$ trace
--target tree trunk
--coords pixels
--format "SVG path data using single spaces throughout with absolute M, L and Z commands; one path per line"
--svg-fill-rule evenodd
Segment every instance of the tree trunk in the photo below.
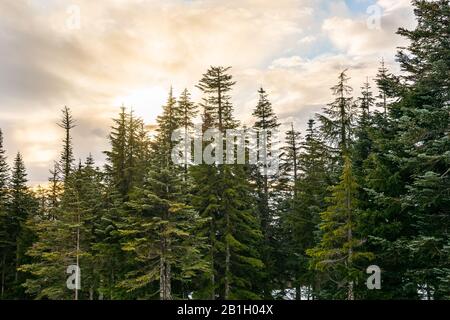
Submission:
M 170 264 L 168 263 L 166 258 L 168 249 L 167 241 L 168 240 L 164 238 L 161 243 L 161 247 L 160 268 L 160 299 L 163 300 L 170 300 L 171 298 L 171 271 Z
M 171 274 L 170 269 L 170 265 L 169 265 L 164 257 L 161 257 L 160 262 L 160 299 L 163 300 L 170 300 L 171 298 L 171 280 L 170 278 Z
M 354 285 L 353 281 L 350 281 L 348 285 L 348 295 L 347 300 L 355 300 L 354 293 Z
M 114 266 L 111 270 L 111 275 L 110 280 L 111 280 L 109 284 L 109 292 L 110 300 L 113 300 L 113 287 L 115 283 L 115 271 Z
M 166 262 L 166 268 L 165 266 L 166 275 L 165 280 L 166 278 L 166 284 L 167 300 L 171 300 L 172 299 L 171 290 L 171 264 Z
M 214 223 L 213 221 L 214 217 L 212 217 L 211 220 L 210 228 L 211 228 L 210 232 L 211 242 L 210 254 L 211 262 L 211 300 L 215 300 L 215 259 L 214 250 L 215 242 L 214 227 Z
M 301 300 L 301 284 L 299 283 L 297 283 L 296 290 L 296 294 L 295 299 L 297 300 Z
M 347 189 L 347 199 L 348 221 L 348 225 L 349 225 L 347 233 L 347 240 L 349 244 L 348 255 L 348 268 L 351 268 L 352 264 L 353 253 L 352 240 L 353 239 L 352 232 L 352 217 L 351 198 L 351 194 L 348 186 Z M 348 300 L 354 300 L 354 285 L 353 281 L 350 281 L 348 285 Z
M 80 215 L 78 212 L 77 219 L 78 224 L 77 228 L 76 247 L 76 264 L 77 268 L 75 282 L 76 280 L 75 293 L 75 300 L 78 300 L 78 291 L 80 275 L 79 274 L 79 261 L 80 241 L 80 224 L 81 218 L 80 220 Z
M 6 253 L 4 253 L 2 259 L 2 266 L 1 283 L 1 299 L 5 298 L 4 297 L 5 285 L 5 281 L 6 261 Z
M 230 254 L 231 256 L 230 249 L 230 245 L 228 237 L 227 237 L 230 232 L 230 218 L 228 212 L 226 215 L 226 221 L 227 227 L 226 225 L 227 230 L 225 242 L 226 242 L 226 249 L 225 270 L 225 286 L 224 299 L 227 300 L 229 299 L 230 289 L 230 283 L 229 279 L 230 273 Z
M 165 284 L 166 286 L 165 273 L 165 269 L 164 271 L 165 266 L 165 262 L 163 254 L 161 254 L 160 261 L 160 300 L 166 300 L 166 291 Z M 163 244 L 161 247 L 162 251 L 163 249 Z

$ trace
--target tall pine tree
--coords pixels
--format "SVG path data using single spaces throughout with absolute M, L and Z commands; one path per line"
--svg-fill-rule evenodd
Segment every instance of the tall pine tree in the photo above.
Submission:
M 195 206 L 202 216 L 210 219 L 209 229 L 205 232 L 211 245 L 210 256 L 210 262 L 213 268 L 208 286 L 210 298 L 230 299 L 245 298 L 254 298 L 260 295 L 255 289 L 260 285 L 259 281 L 263 266 L 258 249 L 262 240 L 259 222 L 250 202 L 251 196 L 251 190 L 248 180 L 248 171 L 244 165 L 232 164 L 203 164 L 191 169 L 195 184 L 195 193 L 194 202 Z M 218 67 L 210 67 L 203 76 L 198 86 L 204 95 L 203 102 L 203 129 L 210 129 L 216 128 L 223 138 L 226 129 L 236 129 L 238 122 L 233 118 L 230 92 L 235 83 L 228 72 L 230 68 Z M 219 159 L 223 159 L 223 155 L 218 154 Z M 223 148 L 225 154 L 227 148 Z

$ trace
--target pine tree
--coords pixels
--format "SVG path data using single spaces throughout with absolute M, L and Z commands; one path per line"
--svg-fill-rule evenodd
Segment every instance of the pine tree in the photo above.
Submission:
M 93 300 L 95 297 L 100 295 L 100 274 L 95 255 L 94 245 L 98 240 L 96 232 L 96 224 L 98 220 L 102 219 L 104 191 L 103 176 L 95 166 L 94 160 L 90 154 L 83 164 L 79 164 L 78 169 L 71 178 L 70 184 L 62 199 L 61 206 L 64 216 L 70 221 L 74 221 L 75 225 L 71 225 L 72 234 L 74 234 L 74 240 L 76 250 L 75 255 L 75 262 L 83 270 L 83 286 L 81 292 L 75 291 L 75 300 L 80 298 Z
M 180 125 L 184 132 L 185 142 L 190 141 L 191 131 L 193 129 L 194 125 L 193 119 L 198 115 L 198 108 L 196 104 L 192 102 L 189 91 L 185 89 L 180 96 L 178 100 L 178 109 L 180 113 Z M 189 154 L 188 149 L 191 146 L 186 146 L 186 147 L 183 153 L 184 167 L 184 178 L 185 180 L 188 172 L 188 162 L 192 159 L 188 159 Z
M 28 224 L 37 235 L 37 239 L 28 251 L 28 255 L 33 259 L 29 262 L 22 265 L 20 270 L 30 273 L 33 277 L 28 278 L 25 284 L 28 293 L 34 295 L 38 299 L 93 299 L 94 293 L 98 286 L 95 264 L 92 247 L 94 240 L 94 220 L 99 219 L 102 206 L 102 186 L 99 174 L 95 168 L 92 158 L 88 157 L 84 165 L 80 163 L 67 178 L 65 182 L 64 192 L 61 196 L 60 202 L 56 210 L 56 218 L 49 218 L 48 214 L 29 218 Z M 76 265 L 80 267 L 82 276 L 81 290 L 69 291 L 66 287 L 66 270 L 69 265 Z
M 331 88 L 334 96 L 336 97 L 335 101 L 329 104 L 327 108 L 324 109 L 324 114 L 317 115 L 321 123 L 321 130 L 324 136 L 329 141 L 330 146 L 338 150 L 341 156 L 347 154 L 352 140 L 354 120 L 356 114 L 354 100 L 349 96 L 353 90 L 347 83 L 350 79 L 347 75 L 347 70 L 344 70 L 339 76 L 339 83 Z
M 195 184 L 194 206 L 200 213 L 202 217 L 210 219 L 209 230 L 205 231 L 211 245 L 210 262 L 213 268 L 208 285 L 210 298 L 232 299 L 258 297 L 253 288 L 260 285 L 258 281 L 263 267 L 258 249 L 261 239 L 261 232 L 258 220 L 249 201 L 251 197 L 251 190 L 248 180 L 248 172 L 245 165 L 209 165 L 203 164 L 192 168 L 192 174 Z M 235 83 L 228 72 L 230 68 L 218 67 L 211 67 L 203 76 L 198 86 L 204 95 L 203 104 L 203 129 L 217 128 L 223 136 L 226 129 L 232 129 L 237 127 L 238 123 L 233 116 L 229 93 Z M 247 278 L 249 274 L 255 275 L 251 279 Z
M 47 191 L 46 202 L 46 207 L 42 208 L 43 212 L 47 214 L 49 219 L 56 219 L 56 211 L 59 205 L 63 191 L 63 187 L 61 181 L 60 174 L 58 168 L 58 163 L 54 163 L 54 167 L 50 172 L 50 176 L 48 180 L 49 184 L 49 188 Z
M 387 67 L 386 67 L 384 59 L 380 63 L 380 67 L 379 67 L 377 76 L 375 80 L 379 91 L 377 98 L 381 100 L 377 105 L 378 107 L 382 108 L 385 117 L 387 116 L 388 98 L 393 94 L 392 81 L 391 82 L 392 77 Z
M 361 110 L 360 115 L 361 113 L 361 118 L 365 118 L 369 117 L 371 108 L 374 104 L 374 100 L 375 100 L 372 93 L 370 84 L 368 78 L 367 79 L 362 88 L 361 89 L 361 97 L 358 99 L 360 103 L 360 106 L 359 104 Z
M 289 254 L 286 260 L 286 264 L 289 274 L 289 280 L 295 284 L 296 292 L 296 299 L 300 299 L 301 287 L 308 289 L 308 297 L 312 298 L 312 289 L 315 291 L 319 290 L 320 280 L 308 267 L 309 263 L 309 258 L 306 254 L 306 250 L 315 246 L 317 241 L 317 231 L 320 218 L 320 214 L 325 208 L 325 197 L 329 195 L 327 189 L 331 182 L 327 169 L 328 164 L 327 153 L 327 148 L 320 139 L 318 131 L 315 127 L 315 122 L 311 119 L 308 123 L 305 139 L 301 144 L 301 152 L 298 156 L 298 178 L 295 184 L 295 193 L 289 203 L 289 208 L 282 218 L 283 222 L 283 230 L 285 234 L 285 248 Z
M 130 292 L 151 286 L 156 281 L 159 285 L 159 296 L 161 300 L 168 300 L 181 297 L 183 292 L 173 292 L 172 286 L 175 281 L 187 282 L 199 273 L 207 272 L 209 268 L 207 262 L 202 256 L 205 251 L 204 245 L 205 239 L 197 235 L 198 231 L 206 221 L 200 217 L 192 208 L 181 201 L 180 181 L 170 168 L 157 168 L 151 170 L 144 188 L 135 190 L 127 204 L 131 215 L 126 220 L 125 228 L 120 229 L 123 239 L 123 249 L 134 254 L 137 262 L 137 266 L 120 285 Z M 141 293 L 142 297 L 155 298 L 148 290 Z
M 0 298 L 3 299 L 5 295 L 6 285 L 7 262 L 7 258 L 9 254 L 10 244 L 10 236 L 8 230 L 9 226 L 9 218 L 7 210 L 8 197 L 9 175 L 9 167 L 7 163 L 6 152 L 3 145 L 3 133 L 0 128 L 0 229 L 1 271 L 1 289 Z
M 217 127 L 219 131 L 223 131 L 227 129 L 236 127 L 236 122 L 233 117 L 233 109 L 230 100 L 231 98 L 229 93 L 235 83 L 232 79 L 232 76 L 228 72 L 232 67 L 220 67 L 210 67 L 199 82 L 197 86 L 204 94 L 203 102 L 199 105 L 204 109 L 204 117 L 206 117 L 210 120 L 208 124 L 210 128 Z
M 360 111 L 356 127 L 355 128 L 355 140 L 352 146 L 352 157 L 355 174 L 358 177 L 363 175 L 362 170 L 363 163 L 369 156 L 372 146 L 371 136 L 372 118 L 371 110 L 375 103 L 368 78 L 361 89 L 361 97 L 358 98 Z
M 109 136 L 109 140 L 111 145 L 111 151 L 105 151 L 107 158 L 106 172 L 108 172 L 110 182 L 118 191 L 121 195 L 125 198 L 130 190 L 129 181 L 127 178 L 129 172 L 126 165 L 127 157 L 127 130 L 128 116 L 125 107 L 122 106 L 118 118 L 113 119 L 115 126 L 111 127 L 111 132 Z
M 158 146 L 159 150 L 157 156 L 161 159 L 158 159 L 162 165 L 167 167 L 172 161 L 171 156 L 173 150 L 176 142 L 172 140 L 172 134 L 181 127 L 182 123 L 182 112 L 177 104 L 176 98 L 174 97 L 172 88 L 170 88 L 169 95 L 166 104 L 163 108 L 163 114 L 159 116 L 157 120 L 158 124 L 158 130 L 157 128 L 158 135 L 154 144 Z
M 71 172 L 74 160 L 73 151 L 71 130 L 76 127 L 70 108 L 67 107 L 67 106 L 62 109 L 62 117 L 60 123 L 57 125 L 65 131 L 65 135 L 63 141 L 63 150 L 61 153 L 60 161 L 59 163 L 63 181 L 65 181 Z
M 93 268 L 91 243 L 94 230 L 93 221 L 102 204 L 102 187 L 100 175 L 93 167 L 94 165 L 92 157 L 87 158 L 85 165 L 80 162 L 77 168 L 73 166 L 70 131 L 74 126 L 69 109 L 65 109 L 61 127 L 66 128 L 66 135 L 63 144 L 63 155 L 59 167 L 66 168 L 61 173 L 64 180 L 64 189 L 60 182 L 60 173 L 55 163 L 55 169 L 51 171 L 50 183 L 45 206 L 40 208 L 40 213 L 27 218 L 26 226 L 36 235 L 35 243 L 27 250 L 28 260 L 22 261 L 19 270 L 30 275 L 24 284 L 27 294 L 33 295 L 38 299 L 84 299 L 93 296 L 95 278 Z M 80 266 L 83 271 L 83 281 L 87 284 L 82 291 L 76 290 L 70 292 L 66 287 L 66 268 L 70 265 Z
M 359 218 L 358 205 L 356 196 L 358 187 L 352 172 L 351 162 L 349 158 L 345 157 L 343 173 L 339 184 L 331 188 L 332 195 L 329 199 L 329 205 L 326 211 L 321 213 L 321 220 L 320 229 L 322 233 L 320 241 L 316 247 L 306 251 L 312 258 L 312 267 L 317 270 L 326 272 L 328 279 L 337 285 L 339 289 L 346 285 L 346 298 L 349 300 L 355 300 L 355 282 L 362 272 L 357 263 L 362 259 L 369 259 L 373 258 L 373 254 L 357 250 L 364 240 L 358 239 L 357 231 Z
M 9 167 L 7 163 L 6 152 L 3 145 L 3 133 L 1 129 L 0 130 L 0 203 L 3 204 L 5 203 L 5 198 L 7 193 L 7 189 L 9 178 Z
M 274 249 L 273 256 L 275 257 L 274 268 L 276 274 L 272 275 L 274 284 L 280 287 L 279 296 L 284 298 L 285 289 L 289 287 L 293 280 L 292 271 L 295 267 L 290 262 L 293 252 L 289 246 L 291 242 L 290 226 L 288 225 L 287 218 L 293 207 L 293 200 L 297 192 L 296 184 L 300 176 L 301 133 L 295 129 L 293 123 L 291 123 L 291 129 L 286 132 L 284 144 L 280 149 L 279 162 L 279 171 L 273 193 L 273 204 L 279 217 L 274 224 Z
M 265 270 L 266 278 L 264 281 L 264 296 L 268 298 L 272 297 L 272 283 L 278 272 L 274 270 L 274 252 L 276 244 L 274 243 L 275 233 L 275 228 L 274 224 L 276 220 L 274 204 L 275 192 L 278 181 L 278 172 L 272 172 L 270 167 L 272 158 L 278 156 L 273 150 L 278 147 L 275 140 L 276 136 L 279 125 L 277 117 L 273 110 L 272 105 L 265 90 L 262 88 L 258 91 L 259 97 L 258 103 L 252 115 L 256 120 L 252 128 L 256 131 L 257 141 L 257 155 L 258 161 L 254 169 L 253 176 L 256 192 L 257 213 L 261 222 L 261 229 L 264 238 L 263 261 L 265 265 Z
M 126 108 L 122 106 L 118 118 L 113 119 L 114 125 L 111 129 L 109 139 L 111 146 L 111 150 L 105 152 L 107 159 L 107 163 L 105 167 L 108 181 L 126 201 L 129 193 L 134 187 L 142 185 L 143 180 L 141 171 L 148 165 L 150 143 L 147 130 L 141 118 L 136 118 L 132 110 L 128 114 Z
M 27 186 L 27 175 L 25 166 L 21 155 L 19 152 L 14 161 L 9 189 L 10 191 L 10 200 L 8 204 L 9 229 L 8 232 L 12 246 L 11 251 L 15 255 L 11 257 L 11 270 L 14 274 L 13 282 L 10 283 L 10 288 L 11 292 L 15 298 L 24 298 L 24 293 L 21 285 L 24 281 L 23 274 L 19 272 L 19 266 L 27 261 L 25 254 L 35 237 L 25 223 L 30 216 L 35 215 L 37 203 Z
M 299 164 L 301 149 L 301 133 L 293 128 L 295 124 L 291 123 L 291 129 L 285 133 L 285 145 L 281 148 L 280 161 L 280 167 L 282 184 L 284 188 L 290 192 L 292 197 L 296 192 L 295 185 L 298 180 L 300 173 L 300 169 Z
M 158 117 L 158 134 L 153 145 L 152 156 L 152 162 L 143 188 L 135 188 L 127 205 L 131 214 L 125 219 L 120 231 L 124 238 L 123 243 L 124 250 L 132 253 L 135 257 L 137 268 L 130 273 L 120 286 L 131 292 L 150 286 L 155 282 L 159 282 L 159 296 L 161 300 L 167 300 L 182 296 L 184 292 L 173 293 L 172 286 L 176 280 L 186 283 L 199 273 L 206 272 L 209 268 L 208 264 L 203 255 L 206 249 L 204 243 L 206 239 L 196 234 L 206 222 L 193 208 L 186 204 L 186 200 L 182 193 L 182 171 L 172 163 L 170 156 L 174 142 L 172 138 L 172 132 L 179 128 L 181 121 L 171 89 L 168 102 L 164 108 L 162 115 Z M 153 295 L 143 292 L 148 298 Z
M 448 1 L 414 1 L 418 23 L 415 30 L 400 29 L 399 34 L 410 40 L 410 45 L 399 52 L 398 58 L 402 68 L 405 72 L 402 77 L 407 87 L 401 93 L 401 101 L 394 108 L 398 112 L 399 130 L 395 139 L 404 144 L 402 150 L 398 154 L 401 167 L 409 173 L 409 177 L 404 182 L 407 192 L 401 197 L 403 208 L 411 220 L 413 233 L 407 244 L 413 258 L 406 274 L 410 286 L 416 286 L 426 291 L 426 298 L 439 299 L 449 295 L 450 291 L 442 280 L 450 276 L 448 248 L 450 219 L 449 210 L 450 197 L 449 170 L 450 131 L 449 122 L 450 100 L 449 83 L 450 62 L 448 58 L 450 53 L 449 41 L 450 33 L 449 25 L 450 5 Z
M 152 140 L 143 120 L 124 108 L 114 122 L 109 138 L 111 146 L 104 171 L 96 168 L 92 156 L 74 166 L 72 134 L 75 123 L 69 108 L 65 107 L 59 127 L 64 129 L 63 150 L 50 175 L 48 186 L 33 192 L 27 187 L 27 174 L 20 152 L 10 173 L 0 129 L 0 245 L 1 299 L 184 299 L 188 298 L 233 299 L 283 298 L 295 287 L 296 299 L 450 299 L 450 180 L 449 76 L 450 72 L 450 6 L 448 0 L 413 0 L 418 25 L 412 30 L 401 29 L 397 32 L 410 42 L 397 55 L 402 71 L 400 75 L 391 74 L 383 60 L 375 79 L 379 94 L 375 100 L 368 82 L 364 83 L 360 99 L 353 100 L 346 70 L 340 74 L 338 84 L 331 89 L 335 99 L 318 117 L 320 129 L 310 120 L 303 140 L 292 124 L 282 149 L 280 175 L 268 176 L 266 164 L 224 164 L 222 155 L 215 164 L 188 165 L 186 148 L 183 167 L 174 164 L 171 156 L 177 141 L 171 141 L 174 130 L 181 128 L 190 135 L 197 109 L 186 89 L 177 100 L 171 91 L 158 122 L 157 136 Z M 226 152 L 225 132 L 239 126 L 233 115 L 231 92 L 235 83 L 228 67 L 209 67 L 197 86 L 202 92 L 202 130 L 214 129 L 222 135 L 215 145 L 202 144 Z M 260 88 L 254 129 L 273 131 L 279 126 L 265 90 Z M 364 279 L 369 261 L 382 269 L 382 290 L 367 290 Z M 74 263 L 82 269 L 82 288 L 71 292 L 66 286 L 66 268 Z M 258 151 L 262 159 L 275 143 L 270 135 L 257 137 L 264 147 Z M 251 146 L 246 148 L 246 157 L 253 151 Z
M 448 192 L 448 102 L 448 79 L 445 75 L 449 69 L 448 61 L 444 57 L 448 56 L 448 27 L 449 6 L 448 1 L 414 1 L 418 23 L 415 30 L 400 29 L 399 33 L 410 39 L 410 45 L 400 51 L 398 57 L 404 73 L 398 77 L 391 75 L 387 76 L 389 91 L 387 109 L 387 119 L 381 119 L 376 114 L 373 120 L 375 127 L 371 132 L 373 144 L 372 151 L 364 167 L 366 174 L 365 185 L 369 198 L 365 205 L 367 213 L 364 220 L 363 230 L 369 240 L 367 245 L 368 249 L 377 255 L 377 265 L 382 265 L 385 271 L 383 278 L 383 293 L 372 293 L 372 297 L 414 299 L 422 298 L 437 299 L 448 296 L 447 286 L 445 280 L 448 276 Z
M 258 189 L 258 211 L 262 226 L 262 231 L 267 241 L 270 236 L 270 232 L 269 230 L 272 218 L 272 211 L 270 207 L 270 193 L 273 188 L 274 182 L 274 174 L 269 173 L 269 166 L 268 161 L 273 155 L 274 157 L 272 149 L 274 147 L 273 136 L 274 132 L 279 126 L 276 115 L 273 111 L 272 106 L 264 89 L 260 87 L 258 104 L 252 115 L 257 119 L 253 127 L 256 131 L 258 136 L 258 160 L 256 181 Z

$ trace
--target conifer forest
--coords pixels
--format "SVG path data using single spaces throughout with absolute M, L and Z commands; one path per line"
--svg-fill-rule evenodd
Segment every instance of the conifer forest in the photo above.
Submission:
M 379 70 L 356 88 L 350 84 L 354 70 L 345 66 L 338 71 L 332 70 L 335 83 L 329 90 L 328 101 L 310 117 L 286 123 L 278 115 L 269 90 L 256 81 L 252 89 L 259 99 L 250 113 L 251 123 L 244 123 L 235 113 L 242 107 L 234 102 L 234 93 L 240 85 L 233 73 L 238 69 L 225 62 L 208 67 L 190 89 L 167 87 L 166 100 L 152 127 L 129 104 L 118 109 L 110 124 L 107 150 L 98 150 L 95 143 L 88 144 L 92 152 L 102 152 L 106 160 L 100 162 L 93 155 L 79 160 L 74 135 L 85 130 L 75 114 L 76 107 L 60 101 L 59 121 L 42 124 L 56 127 L 59 142 L 58 158 L 45 169 L 49 182 L 34 185 L 30 183 L 26 154 L 7 155 L 14 146 L 3 143 L 11 136 L 8 129 L 0 128 L 0 300 L 410 300 L 450 300 L 450 5 L 448 0 L 415 0 L 411 3 L 417 23 L 413 29 L 404 28 L 397 20 L 398 34 L 407 44 L 392 51 L 397 65 L 389 67 L 381 57 L 373 62 Z M 227 132 L 243 132 L 240 144 L 229 144 Z M 225 161 L 224 157 L 241 150 L 242 161 Z M 189 141 L 181 152 L 175 131 Z M 256 132 L 256 147 L 250 143 L 249 132 Z M 209 153 L 213 161 L 193 157 Z M 202 93 L 197 100 L 191 89 Z M 273 163 L 260 161 L 270 157 Z

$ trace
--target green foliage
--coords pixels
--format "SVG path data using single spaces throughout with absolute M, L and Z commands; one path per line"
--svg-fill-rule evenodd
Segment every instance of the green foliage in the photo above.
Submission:
M 35 213 L 37 206 L 34 196 L 29 190 L 27 186 L 27 176 L 25 166 L 21 155 L 19 152 L 15 158 L 7 193 L 6 201 L 3 208 L 1 241 L 2 257 L 2 294 L 3 298 L 18 298 L 23 299 L 27 297 L 21 285 L 24 281 L 24 274 L 17 268 L 28 259 L 25 254 L 27 250 L 34 240 L 34 236 L 31 230 L 26 226 L 26 220 Z
M 69 176 L 72 170 L 74 160 L 73 151 L 71 131 L 76 126 L 70 109 L 66 105 L 62 110 L 62 117 L 60 123 L 57 125 L 64 130 L 63 149 L 61 153 L 59 165 L 59 169 L 61 172 L 64 180 Z
M 356 113 L 354 100 L 350 95 L 353 90 L 348 84 L 350 79 L 347 75 L 347 70 L 344 70 L 339 76 L 339 80 L 337 84 L 331 88 L 332 92 L 336 99 L 325 108 L 323 114 L 319 114 L 318 117 L 321 123 L 321 131 L 325 139 L 329 141 L 331 147 L 336 148 L 343 156 L 347 153 L 354 134 L 353 130 Z
M 320 221 L 320 214 L 325 208 L 325 199 L 328 194 L 327 189 L 330 183 L 327 168 L 327 149 L 321 140 L 317 131 L 314 120 L 310 120 L 308 123 L 307 135 L 301 145 L 301 152 L 298 157 L 298 166 L 299 174 L 295 184 L 293 196 L 290 200 L 288 209 L 284 216 L 282 228 L 284 235 L 284 245 L 287 249 L 288 254 L 285 258 L 285 264 L 289 273 L 289 279 L 296 284 L 296 292 L 299 293 L 300 286 L 313 288 L 316 286 L 317 278 L 314 273 L 309 270 L 309 258 L 306 253 L 306 250 L 315 246 L 318 239 L 318 225 Z M 301 297 L 297 294 L 297 300 Z
M 262 238 L 260 223 L 254 209 L 249 182 L 250 178 L 247 166 L 243 165 L 200 165 L 191 169 L 194 185 L 194 193 L 193 204 L 203 218 L 211 219 L 208 228 L 204 231 L 211 247 L 209 254 L 209 259 L 212 269 L 211 275 L 207 282 L 208 294 L 210 298 L 233 299 L 257 298 L 260 294 L 257 289 L 260 283 L 262 268 L 259 249 Z M 203 104 L 204 118 L 204 129 L 211 128 L 217 126 L 222 133 L 227 129 L 236 127 L 237 123 L 233 117 L 229 94 L 233 85 L 232 76 L 226 72 L 231 68 L 211 67 L 200 81 L 198 86 L 204 94 Z
M 321 213 L 321 221 L 320 225 L 321 237 L 320 241 L 317 246 L 306 251 L 312 258 L 312 268 L 326 273 L 329 280 L 337 284 L 339 290 L 347 284 L 347 299 L 354 300 L 354 284 L 362 272 L 361 268 L 358 268 L 358 263 L 368 259 L 373 259 L 372 253 L 357 250 L 365 240 L 358 237 L 357 231 L 360 218 L 360 214 L 358 211 L 358 202 L 356 196 L 358 187 L 352 172 L 351 161 L 346 156 L 342 176 L 338 185 L 331 187 L 331 196 L 327 200 L 329 205 L 325 211 Z
M 123 107 L 113 123 L 109 137 L 110 144 L 104 169 L 96 168 L 92 156 L 75 166 L 72 133 L 76 125 L 69 108 L 65 107 L 60 125 L 64 132 L 61 155 L 51 171 L 48 185 L 37 187 L 34 193 L 27 186 L 27 174 L 21 154 L 17 155 L 10 171 L 3 144 L 3 133 L 0 129 L 0 247 L 1 299 L 282 299 L 289 289 L 295 289 L 296 299 L 450 299 L 450 182 L 449 97 L 450 53 L 449 4 L 447 0 L 430 1 L 414 0 L 418 24 L 414 30 L 400 29 L 398 33 L 409 40 L 409 45 L 398 52 L 398 59 L 402 72 L 398 75 L 391 74 L 383 60 L 375 80 L 379 94 L 374 98 L 368 80 L 362 87 L 361 97 L 354 99 L 346 70 L 340 74 L 338 84 L 331 88 L 335 98 L 318 117 L 319 127 L 310 119 L 303 139 L 292 123 L 280 152 L 280 173 L 267 177 L 265 164 L 207 164 L 178 166 L 172 162 L 172 133 L 181 127 L 189 139 L 199 110 L 186 89 L 176 99 L 171 88 L 153 137 L 141 118 Z M 240 126 L 234 117 L 231 92 L 235 83 L 228 67 L 210 67 L 196 86 L 202 91 L 202 129 L 218 128 L 221 133 Z M 278 121 L 266 92 L 260 88 L 258 103 L 253 113 L 255 130 L 272 130 L 278 128 Z M 367 290 L 365 270 L 371 263 L 381 267 L 382 290 Z M 66 289 L 67 267 L 74 264 L 81 266 L 81 290 Z M 260 153 L 276 144 L 269 134 Z

